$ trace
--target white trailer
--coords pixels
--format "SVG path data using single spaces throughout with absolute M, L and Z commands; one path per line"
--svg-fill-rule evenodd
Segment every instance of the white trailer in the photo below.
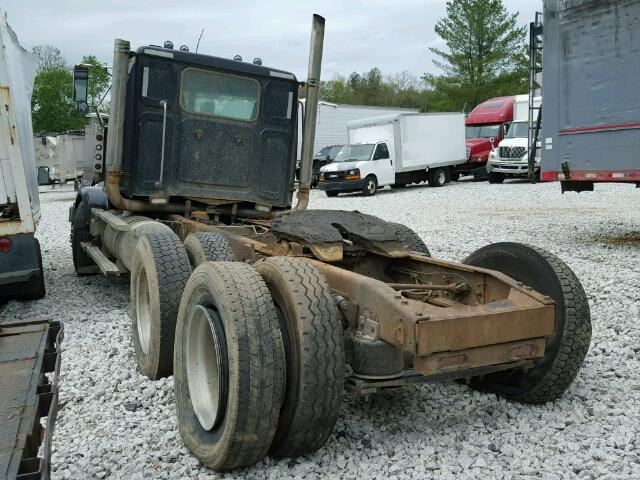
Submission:
M 56 183 L 64 183 L 68 181 L 74 181 L 81 177 L 83 172 L 84 162 L 85 138 L 81 132 L 68 132 L 70 133 L 42 135 L 34 137 L 34 148 L 36 164 L 38 171 L 38 183 L 42 185 Z
M 33 137 L 31 117 L 31 98 L 35 73 L 35 63 L 31 54 L 20 46 L 17 37 L 7 23 L 6 17 L 0 15 L 0 106 L 0 190 L 0 300 L 15 297 L 27 299 L 40 298 L 45 294 L 40 247 L 34 233 L 40 217 L 40 208 L 33 145 Z
M 380 186 L 390 185 L 394 187 L 403 187 L 408 184 L 428 181 L 430 186 L 443 186 L 449 179 L 451 167 L 464 163 L 466 158 L 464 113 L 439 113 L 431 114 L 405 113 L 376 117 L 348 122 L 349 143 L 343 147 L 332 164 L 322 167 L 319 186 L 330 196 L 334 196 L 341 192 L 359 191 L 372 196 Z
M 359 105 L 338 104 L 323 101 L 319 101 L 318 104 L 316 125 L 314 147 L 313 151 L 319 153 L 323 148 L 338 145 L 343 145 L 349 142 L 347 125 L 350 121 L 386 115 L 409 113 L 417 113 L 418 109 Z M 301 157 L 302 131 L 302 115 L 298 115 L 298 161 Z M 305 105 L 305 100 L 301 99 L 301 104 Z

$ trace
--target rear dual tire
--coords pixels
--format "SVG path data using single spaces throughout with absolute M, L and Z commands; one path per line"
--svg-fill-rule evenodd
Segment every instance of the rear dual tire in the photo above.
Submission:
M 284 387 L 284 351 L 276 311 L 268 290 L 260 275 L 249 265 L 231 262 L 207 262 L 195 269 L 185 289 L 178 315 L 175 346 L 175 393 L 179 430 L 186 446 L 205 465 L 216 470 L 226 470 L 248 466 L 258 462 L 267 454 L 276 431 Z M 214 360 L 219 367 L 202 370 L 201 365 L 207 361 L 207 356 L 193 346 L 199 344 L 204 347 L 217 345 L 219 353 Z M 211 389 L 203 388 L 204 383 L 217 386 Z
M 429 186 L 434 187 L 442 187 L 448 182 L 447 173 L 444 168 L 435 168 L 431 169 L 427 172 Z
M 320 448 L 331 434 L 339 413 L 343 389 L 344 357 L 342 326 L 328 285 L 316 267 L 299 259 L 280 257 L 258 261 L 254 268 L 246 264 L 227 262 L 207 262 L 196 268 L 186 286 L 179 310 L 175 341 L 174 374 L 179 429 L 186 446 L 207 466 L 216 470 L 225 470 L 253 465 L 269 453 L 278 457 L 302 455 Z M 226 352 L 222 361 L 219 354 L 201 355 L 197 351 Z M 197 367 L 205 363 L 209 365 L 208 373 Z
M 139 370 L 142 374 L 153 380 L 171 375 L 173 370 L 173 354 L 176 319 L 183 291 L 191 273 L 191 269 L 186 251 L 178 236 L 173 233 L 151 233 L 140 238 L 134 251 L 130 285 L 131 311 L 131 330 L 133 343 Z

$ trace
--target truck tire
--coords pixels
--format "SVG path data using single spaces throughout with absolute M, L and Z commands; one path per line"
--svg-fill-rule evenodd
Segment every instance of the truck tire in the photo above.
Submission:
M 177 320 L 174 365 L 175 397 L 179 430 L 186 446 L 204 465 L 215 470 L 227 470 L 249 466 L 261 460 L 267 453 L 276 431 L 284 387 L 284 353 L 276 310 L 266 285 L 254 268 L 246 264 L 234 262 L 207 262 L 196 268 L 188 282 L 181 301 Z
M 428 175 L 428 182 L 429 186 L 434 187 L 440 187 L 444 186 L 447 182 L 447 176 L 445 170 L 442 168 L 435 168 L 429 170 Z
M 503 183 L 505 179 L 505 175 L 503 173 L 497 172 L 489 172 L 488 175 L 488 182 L 491 184 L 499 184 Z
M 184 244 L 190 263 L 193 269 L 203 263 L 210 261 L 234 261 L 236 260 L 229 241 L 223 234 L 212 232 L 199 232 L 188 235 L 185 240 Z
M 340 192 L 332 191 L 325 191 L 326 196 L 329 197 L 337 197 L 339 193 Z
M 366 196 L 372 196 L 376 194 L 378 187 L 376 176 L 370 175 L 365 178 L 365 185 L 362 190 L 363 195 Z
M 89 228 L 86 224 L 86 220 L 83 217 L 83 213 L 87 208 L 82 199 L 76 208 L 71 227 L 71 234 L 70 238 L 72 251 L 72 258 L 75 271 L 78 276 L 85 276 L 99 273 L 99 268 L 91 258 L 84 250 L 81 245 L 82 242 L 92 241 L 92 239 Z
M 528 371 L 514 370 L 486 375 L 481 378 L 474 378 L 469 382 L 472 388 L 499 394 L 506 398 L 526 403 L 543 403 L 556 400 L 562 395 L 574 380 L 582 364 L 589 347 L 591 336 L 591 324 L 589 307 L 585 293 L 579 280 L 570 268 L 556 256 L 545 250 L 522 244 L 505 242 L 489 245 L 478 250 L 465 259 L 464 263 L 501 272 L 543 294 L 551 297 L 556 303 L 556 333 L 546 341 L 544 357 L 535 363 L 534 367 Z
M 178 236 L 173 233 L 151 233 L 140 237 L 133 255 L 133 263 L 131 272 L 130 291 L 132 314 L 131 333 L 138 366 L 141 373 L 153 380 L 172 375 L 175 324 L 182 293 L 191 273 L 189 261 L 186 251 Z
M 302 260 L 288 257 L 272 257 L 255 263 L 255 267 L 262 276 L 274 301 L 283 338 L 286 364 L 286 389 L 278 426 L 270 452 L 275 457 L 291 457 L 307 454 L 320 448 L 331 434 L 337 420 L 343 395 L 344 371 L 344 343 L 342 326 L 331 291 L 322 273 L 313 265 Z
M 395 228 L 396 235 L 401 241 L 404 247 L 408 250 L 422 254 L 430 257 L 430 251 L 424 242 L 418 234 L 410 228 L 402 224 L 392 222 L 388 222 Z

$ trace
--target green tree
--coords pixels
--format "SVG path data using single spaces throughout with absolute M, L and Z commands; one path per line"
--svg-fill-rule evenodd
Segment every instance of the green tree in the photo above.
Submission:
M 34 87 L 32 95 L 32 113 L 33 129 L 35 133 L 48 132 L 58 132 L 82 128 L 85 122 L 84 118 L 75 111 L 75 105 L 71 98 L 73 77 L 59 49 L 50 45 L 36 45 L 32 51 L 38 66 L 38 71 L 34 81 Z
M 87 55 L 82 58 L 82 64 L 93 65 L 93 67 L 89 67 L 88 100 L 88 104 L 91 111 L 95 111 L 96 108 L 109 86 L 110 78 L 105 66 L 93 55 Z M 105 109 L 107 105 L 102 105 L 101 110 Z
M 435 31 L 446 43 L 448 49 L 429 48 L 438 57 L 433 63 L 442 71 L 441 75 L 426 74 L 425 78 L 439 96 L 439 106 L 449 108 L 469 110 L 482 101 L 495 96 L 517 94 L 526 91 L 528 78 L 526 46 L 526 27 L 518 25 L 518 13 L 510 14 L 504 6 L 502 0 L 448 0 L 446 7 L 447 16 L 436 23 Z
M 86 122 L 82 115 L 78 114 L 75 109 L 75 103 L 71 100 L 72 75 L 69 69 L 63 66 L 47 68 L 39 71 L 35 78 L 32 99 L 32 111 L 33 129 L 35 133 L 48 132 L 59 132 L 82 128 Z

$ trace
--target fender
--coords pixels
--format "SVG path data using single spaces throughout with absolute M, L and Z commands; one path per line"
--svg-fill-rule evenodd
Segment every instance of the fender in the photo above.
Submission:
M 76 215 L 80 215 L 86 228 L 89 228 L 92 208 L 100 208 L 105 210 L 109 210 L 109 204 L 107 196 L 101 186 L 93 186 L 89 187 L 83 187 L 77 195 L 74 204 L 70 207 L 69 214 L 69 221 L 73 223 L 75 219 Z M 80 211 L 78 209 L 82 202 L 82 207 Z

